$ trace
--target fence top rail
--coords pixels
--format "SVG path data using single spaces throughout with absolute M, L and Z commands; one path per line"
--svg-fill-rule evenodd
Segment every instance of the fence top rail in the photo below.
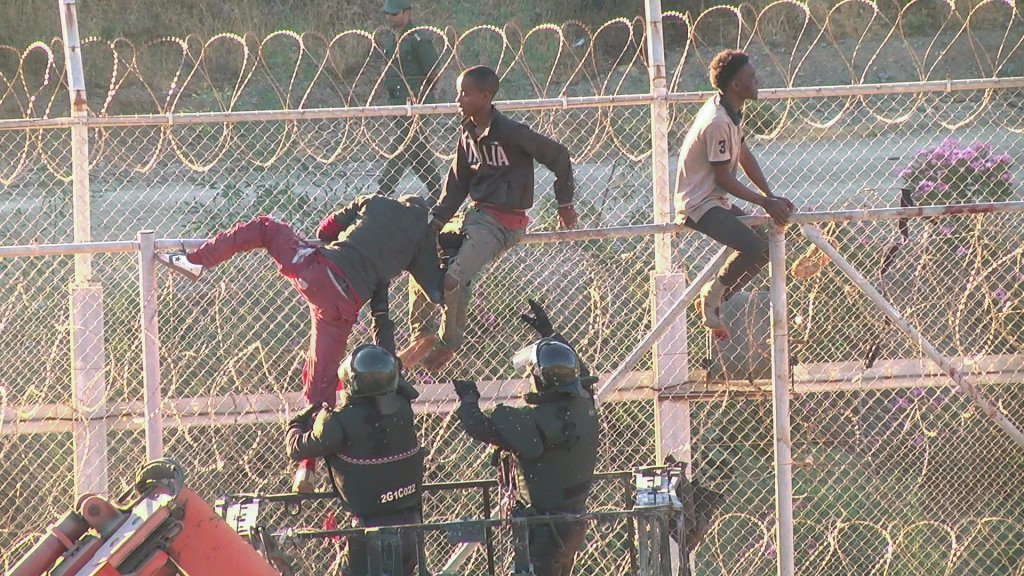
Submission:
M 1024 201 L 1014 201 L 951 205 L 942 205 L 899 208 L 874 208 L 796 213 L 790 218 L 790 224 L 809 224 L 831 222 L 886 220 L 943 216 L 972 215 L 1024 212 Z M 522 243 L 539 244 L 682 233 L 693 232 L 680 222 L 661 224 L 650 224 L 602 228 L 528 233 Z M 106 253 L 127 253 L 140 251 L 140 244 L 135 241 L 107 241 L 99 242 L 0 246 L 0 258 Z M 206 239 L 162 239 L 155 242 L 156 250 L 191 249 L 198 247 Z M 771 223 L 770 218 L 762 214 L 740 217 L 746 224 L 759 225 Z M 311 245 L 318 245 L 319 241 L 307 240 Z
M 72 117 L 0 120 L 0 130 L 68 128 L 77 125 L 99 128 L 151 126 L 163 126 L 271 121 L 303 121 L 351 118 L 456 114 L 457 104 L 446 103 L 388 106 L 339 107 L 291 110 L 270 110 L 159 114 L 70 118 Z M 766 100 L 805 99 L 828 97 L 861 97 L 896 94 L 908 94 L 1024 88 L 1024 77 L 969 79 L 804 87 L 768 88 L 759 90 L 759 99 Z M 609 106 L 647 105 L 660 100 L 678 104 L 696 104 L 705 100 L 714 93 L 709 90 L 660 94 L 644 93 L 499 101 L 495 104 L 508 111 L 565 109 Z

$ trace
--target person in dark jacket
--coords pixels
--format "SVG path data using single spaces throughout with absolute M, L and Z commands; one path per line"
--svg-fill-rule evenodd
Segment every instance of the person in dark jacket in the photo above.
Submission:
M 261 216 L 218 235 L 190 253 L 158 254 L 158 260 L 173 270 L 194 280 L 198 279 L 204 268 L 219 265 L 241 252 L 264 248 L 309 304 L 311 320 L 310 344 L 302 374 L 305 397 L 312 406 L 335 406 L 338 386 L 337 371 L 346 350 L 348 337 L 364 302 L 370 298 L 375 343 L 394 351 L 393 324 L 389 316 L 388 283 L 404 270 L 410 272 L 414 285 L 421 286 L 434 302 L 441 302 L 442 272 L 437 258 L 435 230 L 428 225 L 426 202 L 417 196 L 405 196 L 396 200 L 379 195 L 367 195 L 358 198 L 337 212 L 329 215 L 318 226 L 316 236 L 324 245 L 319 247 L 304 241 L 289 224 L 268 216 Z M 315 466 L 310 461 L 297 471 L 294 488 L 297 492 L 312 492 Z
M 555 174 L 554 190 L 560 224 L 563 229 L 573 229 L 578 221 L 574 208 L 574 180 L 569 150 L 563 145 L 500 113 L 491 103 L 500 85 L 497 73 L 485 66 L 475 66 L 462 72 L 456 83 L 458 107 L 464 118 L 454 160 L 448 173 L 444 191 L 439 202 L 431 211 L 431 224 L 444 235 L 461 236 L 461 246 L 448 265 L 445 277 L 445 302 L 440 330 L 436 329 L 433 319 L 434 308 L 423 293 L 411 291 L 410 322 L 413 341 L 399 354 L 406 368 L 410 369 L 421 361 L 427 370 L 439 370 L 452 358 L 464 339 L 472 283 L 483 268 L 520 241 L 529 222 L 526 212 L 534 203 L 534 161 L 540 162 Z M 454 215 L 468 198 L 469 206 L 459 218 Z
M 412 7 L 409 0 L 384 0 L 383 10 L 391 30 L 382 38 L 382 48 L 387 65 L 384 75 L 384 84 L 387 94 L 387 105 L 401 105 L 423 103 L 437 79 L 440 70 L 439 55 L 425 31 L 416 30 L 412 22 Z M 407 168 L 411 167 L 421 182 L 426 185 L 432 202 L 436 202 L 441 193 L 442 180 L 427 142 L 425 128 L 412 117 L 403 115 L 392 118 L 390 152 L 394 154 L 387 161 L 378 180 L 380 193 L 390 196 L 394 192 Z
M 424 455 L 417 436 L 411 401 L 419 394 L 401 376 L 398 361 L 393 353 L 379 346 L 368 344 L 355 348 L 342 364 L 337 377 L 347 383 L 337 410 L 324 405 L 309 407 L 290 420 L 286 438 L 289 457 L 295 461 L 314 458 L 326 458 L 334 488 L 344 507 L 352 513 L 355 527 L 365 528 L 416 524 L 421 522 L 421 493 L 424 475 Z M 384 567 L 387 574 L 413 576 L 417 559 L 415 533 L 403 530 L 398 539 L 399 552 L 395 553 L 385 544 L 383 552 Z M 366 536 L 360 535 L 348 538 L 347 576 L 362 576 L 369 573 Z M 388 562 L 401 558 L 401 571 Z
M 502 477 L 515 475 L 517 485 L 510 487 L 517 500 L 512 515 L 535 516 L 550 516 L 585 513 L 596 465 L 600 427 L 592 387 L 595 382 L 568 342 L 555 332 L 543 308 L 536 301 L 529 300 L 533 315 L 523 315 L 522 319 L 536 329 L 542 338 L 517 354 L 514 363 L 528 369 L 532 382 L 531 390 L 524 397 L 527 407 L 515 408 L 499 404 L 489 415 L 481 410 L 478 403 L 480 395 L 474 382 L 463 380 L 452 381 L 460 402 L 456 414 L 465 432 L 472 438 L 495 446 L 508 457 L 498 456 Z M 529 527 L 529 560 L 535 576 L 570 576 L 576 553 L 585 540 L 586 523 L 578 520 L 531 523 Z M 529 573 L 523 558 L 516 558 L 516 573 Z M 516 468 L 514 474 L 508 474 L 508 467 Z

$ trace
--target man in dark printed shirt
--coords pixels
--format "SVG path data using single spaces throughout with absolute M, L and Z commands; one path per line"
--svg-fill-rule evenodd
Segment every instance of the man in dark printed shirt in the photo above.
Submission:
M 447 248 L 445 238 L 460 238 L 462 244 L 448 265 L 444 280 L 445 302 L 440 329 L 436 334 L 432 316 L 434 309 L 420 290 L 411 290 L 410 319 L 412 342 L 399 356 L 408 370 L 421 361 L 427 370 L 439 370 L 451 359 L 464 340 L 472 283 L 483 268 L 521 240 L 529 222 L 526 212 L 534 203 L 534 161 L 541 163 L 555 174 L 554 190 L 560 224 L 563 229 L 573 229 L 578 221 L 574 208 L 574 180 L 569 150 L 563 145 L 500 113 L 491 103 L 499 87 L 499 79 L 494 70 L 485 66 L 474 66 L 461 73 L 457 80 L 456 87 L 459 110 L 464 119 L 455 156 L 447 176 L 444 193 L 431 212 L 431 225 L 440 232 L 442 249 Z M 470 204 L 461 216 L 455 214 L 468 198 Z

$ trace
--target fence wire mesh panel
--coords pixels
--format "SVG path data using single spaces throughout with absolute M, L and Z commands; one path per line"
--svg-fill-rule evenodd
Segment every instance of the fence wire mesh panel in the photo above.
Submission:
M 789 238 L 788 332 L 792 371 L 791 394 L 797 570 L 801 573 L 1018 574 L 1024 559 L 1024 518 L 1021 513 L 1023 447 L 1013 441 L 907 336 L 827 257 L 795 231 Z M 820 223 L 829 241 L 926 340 L 961 368 L 983 395 L 1011 422 L 1022 422 L 1018 294 L 1021 280 L 1020 213 Z M 693 440 L 693 476 L 703 485 L 726 494 L 727 500 L 697 553 L 699 573 L 768 573 L 775 567 L 769 302 L 760 282 L 726 302 L 722 312 L 734 336 L 724 343 L 710 338 L 691 315 L 689 376 L 666 392 L 690 397 L 688 431 Z M 662 349 L 672 349 L 675 343 L 661 342 Z
M 652 133 L 645 28 L 642 19 L 618 19 L 599 26 L 420 28 L 440 52 L 437 87 L 417 99 L 426 105 L 383 110 L 384 31 L 169 38 L 143 43 L 92 38 L 84 42 L 89 98 L 89 196 L 92 241 L 132 240 L 144 228 L 163 238 L 205 238 L 263 213 L 282 218 L 309 237 L 322 215 L 361 195 L 395 184 L 395 194 L 429 195 L 448 170 L 459 124 L 453 109 L 454 77 L 469 64 L 486 63 L 499 69 L 505 113 L 564 143 L 573 155 L 580 228 L 654 224 L 656 180 L 671 181 L 680 142 L 708 89 L 707 63 L 722 46 L 750 50 L 766 92 L 744 112 L 748 139 L 775 190 L 809 211 L 1019 200 L 1024 167 L 1024 24 L 1012 5 L 991 0 L 960 11 L 953 4 L 915 0 L 893 14 L 867 2 L 842 2 L 818 17 L 797 1 L 664 16 L 669 117 L 670 173 L 652 173 Z M 804 574 L 1024 574 L 1024 452 L 851 281 L 794 226 L 786 236 L 788 324 L 797 572 Z M 91 282 L 76 282 L 74 257 L 0 258 L 0 564 L 6 570 L 85 487 L 120 492 L 146 457 L 138 257 L 133 253 L 93 255 Z M 675 334 L 644 354 L 603 406 L 599 470 L 623 470 L 654 463 L 660 451 L 687 461 L 697 484 L 724 497 L 696 553 L 697 574 L 767 574 L 776 571 L 776 516 L 770 310 L 767 270 L 722 307 L 733 338 L 713 340 L 689 303 Z M 307 308 L 265 253 L 241 254 L 192 284 L 159 268 L 157 289 L 164 452 L 183 462 L 192 487 L 207 500 L 228 493 L 284 493 L 291 481 L 283 445 L 284 423 L 301 404 L 299 380 L 310 329 Z M 450 378 L 476 378 L 488 403 L 518 401 L 511 356 L 534 337 L 518 319 L 528 296 L 540 299 L 595 373 L 607 377 L 630 356 L 674 295 L 653 294 L 651 273 L 691 281 L 720 248 L 704 236 L 690 232 L 674 235 L 671 267 L 656 270 L 652 236 L 520 244 L 491 265 L 475 285 L 466 345 L 443 372 L 411 374 L 424 394 L 416 409 L 430 483 L 493 478 L 489 452 L 466 438 L 454 419 Z M 830 243 L 942 354 L 948 356 L 1007 419 L 1024 426 L 1022 212 L 893 220 L 833 219 L 817 224 Z M 0 63 L 0 223 L 5 248 L 73 240 L 71 124 L 61 41 L 4 50 Z M 631 571 L 628 525 L 593 526 L 577 572 L 620 575 Z M 486 516 L 482 491 L 432 491 L 425 499 L 426 522 Z M 329 539 L 292 544 L 303 574 L 338 571 L 343 542 Z M 331 500 L 306 504 L 300 520 L 281 509 L 267 515 L 273 524 L 314 528 L 347 525 L 348 518 Z M 551 175 L 540 168 L 531 232 L 557 229 Z M 390 293 L 399 347 L 409 342 L 407 282 L 401 277 Z M 597 482 L 590 509 L 613 510 L 629 502 L 620 480 Z M 430 567 L 436 571 L 457 546 L 436 533 L 425 538 Z M 509 571 L 511 534 L 496 530 L 497 572 Z M 482 547 L 471 554 L 461 573 L 486 573 L 488 560 Z M 350 344 L 371 340 L 365 316 L 352 331 Z M 819 94 L 785 89 L 837 85 Z M 947 89 L 906 82 L 949 81 Z M 659 417 L 671 403 L 673 420 Z
M 920 346 L 900 332 L 833 266 L 826 264 L 819 274 L 791 286 L 790 311 L 800 316 L 801 362 L 809 372 L 820 359 L 843 362 L 860 391 L 841 385 L 830 391 L 809 391 L 793 401 L 796 479 L 800 496 L 796 526 L 804 533 L 796 547 L 804 565 L 857 572 L 884 569 L 909 573 L 1014 573 L 1022 568 L 1021 475 L 1024 447 L 1016 444 L 922 353 Z M 831 225 L 828 236 L 835 249 L 865 276 L 874 280 L 881 293 L 942 355 L 952 357 L 979 389 L 1012 423 L 1024 419 L 1019 370 L 1012 359 L 1020 355 L 1017 289 L 1020 283 L 1020 214 L 924 218 L 908 221 L 907 237 L 898 235 L 898 222 L 859 222 Z M 813 292 L 816 300 L 849 303 L 827 312 L 811 302 Z M 840 510 L 859 510 L 857 514 L 836 514 Z M 794 370 L 800 390 L 801 367 Z M 847 338 L 833 327 L 843 325 Z
M 71 377 L 67 287 L 71 279 L 71 257 L 50 259 L 0 259 L 2 305 L 0 309 L 0 347 L 8 357 L 0 368 L 0 409 L 3 413 L 0 448 L 5 464 L 3 478 L 0 482 L 0 543 L 5 561 L 11 550 L 15 559 L 34 543 L 27 536 L 45 528 L 49 521 L 42 518 L 67 507 L 74 492 L 75 464 L 71 409 Z M 18 422 L 18 417 L 52 419 L 65 425 L 52 431 L 45 423 L 37 427 Z

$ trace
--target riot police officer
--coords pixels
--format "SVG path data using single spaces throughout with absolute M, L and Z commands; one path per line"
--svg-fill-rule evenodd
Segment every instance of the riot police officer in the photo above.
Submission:
M 523 320 L 537 330 L 541 338 L 515 355 L 514 365 L 527 369 L 532 381 L 530 391 L 523 396 L 527 406 L 519 408 L 499 404 L 489 415 L 482 413 L 478 403 L 480 396 L 474 381 L 457 380 L 453 382 L 460 404 L 456 413 L 466 433 L 475 439 L 494 445 L 511 456 L 515 471 L 518 504 L 512 515 L 549 516 L 584 513 L 590 492 L 597 458 L 599 425 L 592 386 L 595 381 L 567 341 L 554 331 L 544 309 L 535 301 L 529 300 L 533 315 L 522 315 Z M 553 519 L 549 522 L 531 523 L 529 529 L 529 556 L 535 576 L 567 576 L 571 573 L 576 553 L 585 540 L 586 523 L 578 520 L 560 521 Z M 517 572 L 528 572 L 521 559 L 517 559 Z M 508 461 L 499 457 L 499 465 Z
M 308 407 L 290 421 L 287 433 L 288 455 L 293 460 L 324 457 L 327 462 L 335 490 L 344 505 L 354 515 L 356 527 L 373 527 L 415 524 L 421 521 L 421 491 L 424 474 L 424 456 L 414 424 L 411 402 L 419 393 L 401 378 L 399 362 L 393 353 L 377 345 L 367 344 L 354 349 L 339 369 L 339 379 L 345 382 L 345 388 L 336 410 L 323 406 Z M 360 576 L 368 573 L 366 537 L 354 536 L 348 539 L 348 576 Z M 415 534 L 403 531 L 400 538 L 401 554 L 384 554 L 385 559 L 401 557 L 404 576 L 414 575 L 417 555 Z M 400 574 L 392 568 L 390 574 Z

